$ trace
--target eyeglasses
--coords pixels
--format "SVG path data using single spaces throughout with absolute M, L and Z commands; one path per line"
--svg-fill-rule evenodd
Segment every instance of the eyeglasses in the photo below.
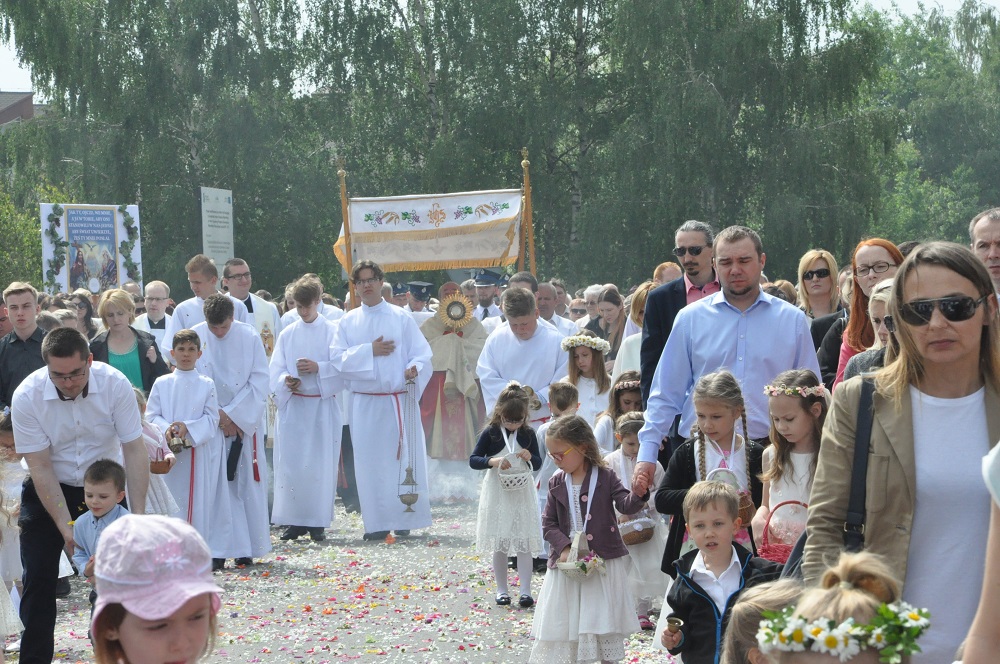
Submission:
M 584 315 L 587 313 L 587 309 L 580 309 L 572 308 L 574 309 L 570 309 L 571 313 L 579 315 Z
M 86 376 L 88 371 L 84 368 L 69 374 L 58 374 L 49 372 L 50 379 L 54 382 L 62 381 L 63 382 L 74 382 Z
M 563 461 L 565 457 L 577 449 L 573 447 L 569 447 L 568 449 L 560 453 L 556 453 L 548 452 L 547 455 L 555 461 L 559 462 Z
M 355 285 L 363 286 L 367 286 L 374 285 L 381 280 L 373 277 L 374 278 L 360 279 L 355 280 Z
M 802 277 L 803 281 L 807 281 L 815 278 L 813 277 L 822 279 L 830 276 L 831 272 L 829 269 L 824 268 L 820 269 L 814 270 L 804 272 Z
M 675 247 L 672 253 L 679 258 L 684 257 L 688 253 L 692 256 L 697 256 L 701 254 L 704 248 L 707 248 L 708 244 L 703 246 L 681 247 Z
M 967 296 L 950 296 L 934 299 L 915 300 L 904 304 L 900 307 L 900 313 L 903 321 L 910 325 L 919 326 L 928 325 L 936 307 L 946 319 L 952 322 L 961 322 L 971 319 L 975 314 L 977 308 L 986 300 L 988 296 L 983 296 L 977 300 Z
M 860 266 L 854 269 L 854 274 L 859 277 L 866 277 L 871 271 L 880 274 L 886 272 L 890 267 L 894 267 L 893 263 L 886 262 L 882 261 L 883 262 L 877 262 L 870 266 Z
M 164 297 L 155 297 L 147 296 L 143 299 L 147 302 L 155 303 L 160 302 L 166 301 L 168 298 Z
M 243 273 L 237 274 L 232 274 L 226 278 L 233 280 L 244 280 L 242 279 L 251 280 L 251 273 L 252 272 L 248 271 Z

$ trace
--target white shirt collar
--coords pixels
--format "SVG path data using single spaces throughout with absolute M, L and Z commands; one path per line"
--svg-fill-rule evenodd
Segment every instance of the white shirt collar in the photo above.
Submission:
M 691 568 L 692 573 L 696 572 L 710 576 L 714 579 L 718 578 L 720 579 L 736 566 L 737 570 L 740 566 L 740 562 L 735 547 L 731 547 L 731 556 L 730 563 L 723 572 L 717 576 L 707 568 L 702 552 L 697 554 Z

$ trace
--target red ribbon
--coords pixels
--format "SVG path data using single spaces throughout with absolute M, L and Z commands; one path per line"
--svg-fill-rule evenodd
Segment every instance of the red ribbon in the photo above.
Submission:
M 193 525 L 193 504 L 195 480 L 195 449 L 191 447 L 191 466 L 189 482 L 189 501 L 187 513 L 187 519 L 188 523 Z
M 253 475 L 255 482 L 260 482 L 261 480 L 258 464 L 257 451 L 257 436 L 255 431 L 253 438 L 252 445 L 252 455 Z
M 460 330 L 454 331 L 456 330 L 447 330 L 442 334 L 444 335 L 453 334 L 453 333 L 457 335 L 459 337 L 464 337 L 464 333 Z

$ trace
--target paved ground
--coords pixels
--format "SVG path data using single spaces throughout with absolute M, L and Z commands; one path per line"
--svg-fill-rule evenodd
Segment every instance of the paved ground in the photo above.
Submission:
M 434 526 L 418 536 L 391 544 L 363 542 L 361 518 L 341 512 L 325 543 L 313 543 L 307 539 L 289 543 L 278 541 L 279 529 L 273 529 L 274 551 L 260 564 L 241 570 L 228 569 L 217 576 L 225 589 L 213 662 L 333 662 L 348 661 L 437 662 L 525 662 L 531 649 L 529 633 L 533 610 L 496 606 L 488 556 L 481 559 L 474 551 L 476 503 L 464 501 L 433 505 Z M 86 584 L 74 579 L 71 597 L 59 601 L 60 615 L 55 638 L 58 661 L 91 661 L 87 630 L 89 610 Z M 629 661 L 665 661 L 664 653 L 655 653 L 649 648 L 650 634 L 637 634 L 629 645 Z M 536 575 L 532 586 L 537 597 L 542 578 Z

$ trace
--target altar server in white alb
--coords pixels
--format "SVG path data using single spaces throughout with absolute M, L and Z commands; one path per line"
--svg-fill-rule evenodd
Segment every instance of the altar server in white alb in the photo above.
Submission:
M 548 401 L 548 386 L 568 373 L 568 353 L 560 347 L 564 335 L 553 326 L 540 324 L 534 295 L 526 289 L 512 286 L 504 294 L 502 303 L 507 322 L 490 335 L 479 358 L 477 369 L 487 411 L 492 412 L 499 394 L 512 379 L 532 389 L 542 405 L 529 414 L 530 423 L 535 430 L 551 417 Z
M 194 331 L 202 342 L 202 354 L 197 365 L 200 372 L 214 380 L 219 408 L 219 427 L 226 439 L 226 476 L 232 524 L 232 535 L 224 558 L 234 558 L 236 565 L 249 565 L 271 551 L 268 505 L 268 479 L 264 453 L 263 417 L 268 389 L 268 364 L 262 343 L 255 327 L 233 320 L 233 300 L 221 293 L 206 297 L 204 309 L 206 321 L 195 326 Z
M 183 441 L 184 449 L 174 451 L 177 462 L 164 479 L 180 510 L 179 517 L 186 520 L 202 534 L 212 551 L 214 569 L 222 569 L 232 530 L 224 453 L 225 441 L 219 425 L 219 409 L 214 380 L 198 372 L 196 365 L 201 353 L 201 341 L 193 330 L 181 330 L 173 336 L 171 353 L 177 370 L 157 379 L 150 392 L 146 412 L 147 420 L 162 430 L 169 441 Z
M 191 258 L 185 266 L 189 285 L 195 296 L 178 304 L 166 325 L 161 344 L 161 350 L 165 360 L 174 364 L 169 358 L 174 335 L 180 330 L 191 329 L 197 324 L 204 321 L 203 307 L 205 298 L 219 292 L 218 287 L 219 277 L 218 270 L 213 260 L 201 253 Z M 246 307 L 242 302 L 234 299 L 234 320 L 246 323 L 251 323 Z
M 342 432 L 341 408 L 336 396 L 344 387 L 332 358 L 331 349 L 338 324 L 318 315 L 323 288 L 318 280 L 303 276 L 294 285 L 291 292 L 300 318 L 283 330 L 271 359 L 270 370 L 270 389 L 275 395 L 278 408 L 278 428 L 274 454 L 274 494 L 273 523 L 288 526 L 280 539 L 291 540 L 308 533 L 315 542 L 325 540 L 324 530 L 333 522 Z M 371 359 L 354 358 L 354 369 L 360 374 L 371 371 Z
M 318 315 L 332 321 L 336 321 L 343 317 L 345 312 L 336 306 L 325 304 L 321 299 L 317 311 Z M 285 312 L 281 317 L 281 329 L 285 328 L 300 318 L 297 308 L 293 307 Z M 322 297 L 323 285 L 316 273 L 306 273 L 301 277 L 314 280 L 319 284 Z
M 424 433 L 419 418 L 419 399 L 432 374 L 432 350 L 411 315 L 401 308 L 384 301 L 381 294 L 384 275 L 380 266 L 372 261 L 362 261 L 355 266 L 351 275 L 362 305 L 348 312 L 341 321 L 334 347 L 334 356 L 353 396 L 350 424 L 355 457 L 355 468 L 366 539 L 384 539 L 391 531 L 406 537 L 411 530 L 431 526 Z M 374 377 L 358 374 L 351 365 L 359 358 L 374 358 Z M 419 496 L 410 513 L 406 510 L 398 495 L 412 489 Z M 406 466 L 411 463 L 416 487 L 400 487 Z

